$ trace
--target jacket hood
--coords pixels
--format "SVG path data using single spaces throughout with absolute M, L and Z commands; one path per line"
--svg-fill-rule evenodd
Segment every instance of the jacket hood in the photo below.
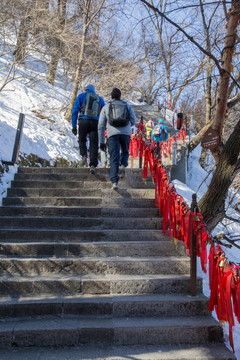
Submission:
M 93 84 L 89 84 L 85 87 L 85 91 L 90 91 L 95 93 L 95 88 Z
M 158 122 L 158 124 L 164 124 L 164 120 L 162 119 L 161 118 Z

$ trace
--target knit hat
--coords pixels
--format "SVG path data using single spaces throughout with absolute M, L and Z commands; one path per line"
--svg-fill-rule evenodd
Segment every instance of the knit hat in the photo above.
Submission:
M 85 91 L 89 91 L 87 90 L 94 92 L 95 92 L 95 88 L 94 85 L 90 84 L 89 84 L 85 87 Z
M 161 118 L 158 122 L 158 124 L 164 124 L 164 120 L 162 119 Z

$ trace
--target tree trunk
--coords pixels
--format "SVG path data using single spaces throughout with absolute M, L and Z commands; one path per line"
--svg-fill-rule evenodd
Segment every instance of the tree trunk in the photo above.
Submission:
M 53 86 L 55 81 L 58 64 L 59 61 L 61 56 L 60 47 L 61 46 L 60 41 L 56 39 L 56 42 L 59 42 L 56 45 L 52 54 L 52 57 L 49 65 L 48 72 L 47 76 L 46 81 Z
M 83 31 L 81 45 L 81 50 L 79 56 L 78 66 L 77 66 L 74 84 L 74 88 L 73 92 L 68 109 L 65 115 L 65 117 L 69 122 L 71 121 L 71 117 L 72 111 L 75 101 L 77 97 L 78 90 L 81 77 L 82 68 L 84 59 L 84 55 L 86 43 L 86 39 L 87 33 L 88 30 L 90 25 L 96 17 L 100 12 L 102 8 L 105 1 L 106 0 L 101 0 L 100 4 L 98 4 L 98 7 L 96 11 L 96 8 L 94 12 L 92 15 L 90 14 L 91 0 L 85 0 L 84 4 L 83 17 Z
M 209 122 L 211 123 L 205 125 L 198 133 L 194 138 L 189 144 L 188 149 L 189 153 L 193 151 L 198 145 L 201 141 L 205 133 L 209 128 L 211 126 L 212 122 Z
M 211 68 L 211 61 L 210 57 L 207 57 L 207 68 L 206 75 L 207 73 L 206 88 L 205 94 L 206 104 L 206 114 L 205 121 L 206 125 L 210 123 L 211 119 L 211 109 L 212 105 L 211 94 L 211 81 L 212 83 L 211 76 L 212 71 Z M 202 147 L 199 163 L 204 169 L 204 165 L 206 161 L 207 150 L 203 148 Z
M 227 32 L 226 33 L 224 48 L 222 52 L 222 65 L 220 74 L 220 78 L 217 97 L 216 113 L 214 119 L 213 123 L 212 128 L 217 131 L 220 136 L 222 135 L 223 125 L 226 116 L 227 108 L 227 104 L 229 84 L 230 74 L 232 70 L 232 59 L 237 39 L 237 28 L 239 23 L 240 9 L 240 4 L 239 0 L 232 0 L 232 6 L 228 14 L 229 16 L 226 27 Z M 220 146 L 215 149 L 211 151 L 215 159 L 216 163 L 218 163 L 220 156 Z
M 201 153 L 200 155 L 199 162 L 200 166 L 204 169 L 206 161 L 207 153 L 207 149 L 206 149 L 202 147 Z
M 20 22 L 19 30 L 16 47 L 14 52 L 15 60 L 16 62 L 21 64 L 22 63 L 24 62 L 26 55 L 26 51 L 27 43 L 29 28 L 29 24 L 31 20 L 30 16 L 25 16 Z
M 55 38 L 54 41 L 54 47 L 53 49 L 51 61 L 49 65 L 47 78 L 46 79 L 47 82 L 53 86 L 54 86 L 55 79 L 59 60 L 60 60 L 61 56 L 61 50 L 62 42 L 59 38 Z M 64 28 L 66 21 L 66 5 L 68 0 L 58 0 L 58 14 L 59 28 L 62 32 Z
M 210 232 L 224 216 L 225 212 L 224 210 L 225 200 L 227 196 L 228 190 L 232 182 L 232 177 L 235 170 L 238 158 L 240 151 L 240 143 L 239 139 L 240 129 L 240 120 L 239 120 L 233 132 L 230 136 L 222 152 L 211 182 L 206 193 L 200 200 L 198 204 L 200 208 L 203 215 L 204 220 L 208 227 Z
M 206 124 L 208 124 L 210 122 L 211 118 L 212 98 L 211 100 L 212 84 L 212 73 L 211 60 L 208 56 L 207 59 L 207 67 L 206 76 L 207 74 L 206 87 L 205 95 L 206 103 Z
M 79 60 L 75 76 L 74 87 L 72 95 L 68 109 L 65 115 L 65 117 L 70 123 L 71 119 L 71 116 L 74 104 L 76 100 L 78 92 L 79 85 L 81 77 L 81 72 L 83 64 L 83 60 L 85 48 L 85 42 L 87 30 L 85 26 L 84 26 L 82 38 L 81 49 L 79 56 Z
M 49 14 L 49 4 L 50 0 L 36 0 L 35 6 L 35 10 L 33 16 L 33 27 L 32 31 L 34 36 L 38 35 L 40 31 L 44 31 L 46 28 L 46 24 Z

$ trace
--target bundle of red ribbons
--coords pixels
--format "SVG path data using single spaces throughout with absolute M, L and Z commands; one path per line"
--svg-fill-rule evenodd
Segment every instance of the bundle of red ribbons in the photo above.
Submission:
M 161 162 L 162 156 L 171 156 L 171 146 L 173 141 L 181 140 L 185 140 L 186 136 L 186 132 L 182 130 L 175 136 L 171 138 L 165 143 L 160 143 L 159 148 L 160 152 L 157 157 L 155 153 L 156 145 L 154 142 L 150 144 L 145 140 L 145 128 L 141 120 L 136 134 L 132 135 L 130 145 L 130 153 L 133 158 L 140 157 L 144 158 L 143 165 L 143 178 L 147 179 L 149 170 L 154 180 L 155 186 L 155 207 L 159 208 L 159 213 L 163 218 L 163 233 L 167 233 L 167 227 L 169 236 L 176 241 L 184 241 L 189 256 L 190 253 L 191 219 L 193 224 L 193 231 L 196 237 L 197 243 L 197 256 L 200 258 L 202 269 L 206 274 L 207 270 L 207 260 L 209 260 L 209 284 L 211 293 L 208 308 L 209 312 L 215 310 L 220 323 L 229 323 L 229 339 L 234 352 L 233 335 L 232 331 L 234 324 L 234 313 L 238 322 L 240 323 L 240 267 L 232 263 L 228 262 L 221 247 L 215 244 L 204 223 L 202 215 L 200 211 L 192 212 L 181 196 L 176 191 L 173 185 L 171 185 L 166 171 Z M 208 259 L 207 256 L 207 244 L 211 244 Z

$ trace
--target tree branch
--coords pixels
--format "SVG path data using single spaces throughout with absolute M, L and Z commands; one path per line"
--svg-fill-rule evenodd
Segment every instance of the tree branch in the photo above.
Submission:
M 240 93 L 237 94 L 237 95 L 232 98 L 232 99 L 227 102 L 227 106 L 229 109 L 236 105 L 238 102 L 239 104 L 240 98 Z
M 139 0 L 143 3 L 154 11 L 154 12 L 159 14 L 159 15 L 170 23 L 180 31 L 194 44 L 199 48 L 201 52 L 208 56 L 213 60 L 216 65 L 218 69 L 220 74 L 221 74 L 222 70 L 218 60 L 217 61 L 216 57 L 209 52 L 207 51 L 196 42 L 192 36 L 191 36 L 177 24 L 174 22 L 158 9 L 154 6 L 149 3 L 148 1 L 144 0 Z

